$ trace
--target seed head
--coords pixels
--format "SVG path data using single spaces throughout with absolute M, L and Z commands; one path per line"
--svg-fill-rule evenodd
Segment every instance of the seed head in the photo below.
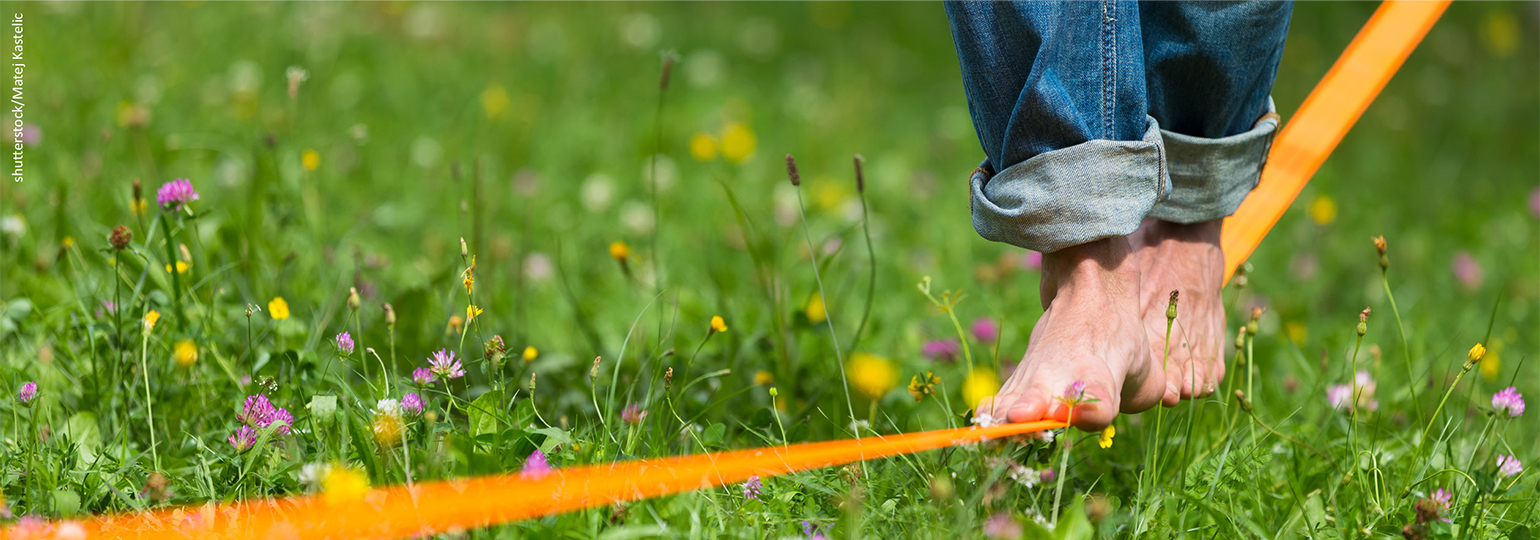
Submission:
M 459 240 L 460 246 L 460 253 L 463 259 L 469 256 L 468 246 L 466 241 L 462 236 Z
M 530 379 L 530 393 L 534 393 L 536 389 L 536 383 L 537 373 L 532 371 Z
M 1175 319 L 1177 314 L 1177 306 L 1179 294 L 1179 291 L 1173 290 L 1170 294 L 1168 306 L 1166 313 L 1166 318 L 1170 321 Z
M 1358 323 L 1356 329 L 1357 335 L 1361 337 L 1365 335 L 1367 330 L 1367 326 L 1366 322 L 1371 310 L 1368 306 L 1360 314 Z
M 361 298 L 357 288 L 355 287 L 350 287 L 347 302 L 350 309 L 356 311 L 360 308 L 361 302 Z
M 674 55 L 671 51 L 664 53 L 662 61 L 662 67 L 659 85 L 660 91 L 667 90 L 676 60 Z
M 1376 248 L 1378 255 L 1378 261 L 1382 271 L 1388 269 L 1387 243 L 1383 235 L 1373 238 L 1373 242 Z
M 597 355 L 594 360 L 593 365 L 591 369 L 590 374 L 591 379 L 596 379 L 598 375 L 599 368 L 602 357 Z
M 664 378 L 665 388 L 671 388 L 672 384 L 673 370 L 671 366 L 666 370 Z
M 1239 402 L 1242 409 L 1247 412 L 1252 412 L 1253 408 L 1251 403 L 1242 390 L 1237 389 L 1234 393 Z
M 788 153 L 785 158 L 787 174 L 793 186 L 801 186 L 801 181 L 799 172 L 793 156 Z
M 858 191 L 864 193 L 864 177 L 862 165 L 864 158 L 861 154 L 855 154 L 853 157 L 855 175 Z
M 114 228 L 109 238 L 109 242 L 113 249 L 120 251 L 126 249 L 132 240 L 133 235 L 130 229 L 122 225 L 120 225 Z
M 393 306 L 389 303 L 383 303 L 382 307 L 385 313 L 385 320 L 388 326 L 392 327 L 396 324 L 397 318 L 396 314 L 393 309 Z

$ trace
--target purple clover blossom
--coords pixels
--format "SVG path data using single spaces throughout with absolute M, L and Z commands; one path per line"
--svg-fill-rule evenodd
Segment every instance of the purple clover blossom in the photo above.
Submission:
M 758 501 L 762 501 L 761 497 L 762 483 L 758 475 L 750 476 L 747 481 L 743 483 L 743 492 L 746 499 L 752 499 Z
M 345 331 L 336 335 L 334 339 L 334 343 L 339 353 L 344 356 L 349 356 L 355 351 L 355 345 L 354 341 L 349 333 Z
M 625 423 L 634 425 L 639 423 L 646 418 L 648 412 L 634 403 L 626 406 L 622 412 L 622 419 Z
M 1470 254 L 1462 251 L 1456 254 L 1451 263 L 1451 272 L 1466 290 L 1475 290 L 1482 284 L 1484 274 L 1480 265 Z
M 246 425 L 242 425 L 237 431 L 231 434 L 228 438 L 229 443 L 234 447 L 236 453 L 243 453 L 251 448 L 257 443 L 258 432 L 250 426 Z
M 242 412 L 236 418 L 244 423 L 257 428 L 265 428 L 276 423 L 280 425 L 274 431 L 281 435 L 288 435 L 293 422 L 293 417 L 286 409 L 274 406 L 263 393 L 247 398 L 244 403 Z
M 1439 488 L 1429 495 L 1429 499 L 1433 504 L 1436 510 L 1440 512 L 1446 511 L 1450 508 L 1452 496 L 1448 491 L 1443 488 Z
M 998 339 L 1000 330 L 999 326 L 994 320 L 986 317 L 981 317 L 974 320 L 970 328 L 973 337 L 983 343 L 992 343 Z
M 1496 459 L 1496 466 L 1499 473 L 1502 477 L 1512 477 L 1520 474 L 1523 470 L 1522 465 L 1515 455 L 1499 455 Z
M 157 203 L 165 210 L 171 211 L 178 210 L 184 205 L 192 201 L 199 200 L 199 195 L 188 180 L 180 178 L 162 185 L 157 192 Z
M 29 406 L 36 399 L 38 392 L 38 387 L 36 383 L 29 381 L 21 386 L 18 393 L 18 398 L 21 404 Z
M 1083 401 L 1086 387 L 1085 383 L 1081 381 L 1075 381 L 1067 387 L 1063 395 L 1063 399 L 1066 403 L 1071 405 Z
M 440 349 L 431 356 L 429 360 L 430 365 L 429 370 L 432 374 L 445 379 L 453 379 L 462 377 L 466 374 L 461 364 L 454 352 L 446 349 Z
M 1056 472 L 1051 469 L 1043 469 L 1039 471 L 1039 481 L 1044 484 L 1053 482 L 1056 478 Z
M 1342 410 L 1347 408 L 1352 400 L 1351 394 L 1353 389 L 1350 385 L 1342 384 L 1337 384 L 1328 388 L 1326 396 L 1329 403 L 1333 409 Z
M 827 540 L 827 538 L 822 532 L 818 530 L 818 525 L 807 521 L 801 521 L 802 534 L 811 540 Z
M 417 416 L 423 414 L 425 407 L 425 401 L 418 393 L 406 393 L 400 401 L 400 407 L 402 411 L 412 416 Z
M 1491 404 L 1495 412 L 1499 414 L 1506 414 L 1511 417 L 1519 417 L 1525 412 L 1525 403 L 1521 394 L 1517 391 L 1515 387 L 1509 387 L 1496 393 L 1492 398 Z
M 1008 514 L 1004 512 L 998 512 L 987 519 L 983 527 L 983 534 L 986 538 L 997 539 L 1016 539 L 1021 537 L 1023 533 L 1023 526 Z
M 961 351 L 960 345 L 956 339 L 939 339 L 925 342 L 922 346 L 922 355 L 929 359 L 949 362 L 954 361 Z
M 538 449 L 528 457 L 523 466 L 520 474 L 523 478 L 537 480 L 541 479 L 550 474 L 553 469 L 549 464 L 546 455 Z
M 435 381 L 435 377 L 431 369 L 419 367 L 419 368 L 414 369 L 412 376 L 414 383 L 420 386 L 426 386 L 430 385 Z

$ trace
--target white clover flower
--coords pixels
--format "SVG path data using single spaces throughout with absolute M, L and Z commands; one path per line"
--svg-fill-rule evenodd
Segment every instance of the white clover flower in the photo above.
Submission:
M 400 416 L 402 412 L 401 406 L 399 400 L 393 399 L 382 399 L 378 401 L 375 409 L 375 413 L 381 415 Z
M 975 414 L 972 422 L 978 427 L 989 427 L 1001 425 L 1005 423 L 1003 418 L 997 418 L 989 413 L 980 412 Z

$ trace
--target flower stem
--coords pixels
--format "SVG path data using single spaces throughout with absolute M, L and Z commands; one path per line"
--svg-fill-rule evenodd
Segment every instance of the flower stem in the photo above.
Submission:
M 186 321 L 181 298 L 181 287 L 178 269 L 176 265 L 177 261 L 172 243 L 172 237 L 170 228 L 163 212 L 158 218 L 164 232 L 167 259 L 173 284 L 173 293 L 178 326 L 178 330 L 184 330 Z
M 1050 523 L 1056 526 L 1059 513 L 1062 492 L 1066 476 L 1070 453 L 1073 443 L 1073 439 L 1068 428 L 1064 433 L 1064 447 L 1061 455 L 1059 471 L 1057 479 L 1054 498 L 1052 518 Z M 1073 414 L 1073 406 L 1070 406 L 1067 418 L 1067 423 L 1072 424 Z
M 1392 312 L 1396 321 L 1401 342 L 1406 371 L 1409 378 L 1414 376 L 1408 339 L 1392 292 L 1388 283 L 1387 270 L 1382 269 L 1382 285 L 1391 306 Z M 1417 398 L 1415 390 L 1417 381 L 1413 380 L 1409 385 L 1408 389 L 1414 409 L 1420 423 L 1423 417 L 1420 408 L 1420 402 Z
M 160 462 L 158 456 L 157 444 L 153 419 L 153 399 L 151 395 L 147 363 L 147 347 L 149 336 L 147 331 L 142 334 L 141 361 L 141 366 L 145 388 L 147 412 L 146 420 L 148 424 L 153 462 L 156 470 L 160 471 Z

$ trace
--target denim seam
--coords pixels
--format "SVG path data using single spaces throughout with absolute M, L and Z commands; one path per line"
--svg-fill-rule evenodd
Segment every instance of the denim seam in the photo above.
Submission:
M 1116 32 L 1111 15 L 1111 3 L 1115 0 L 1102 0 L 1100 4 L 1101 12 L 1101 23 L 1100 28 L 1102 91 L 1101 107 L 1102 123 L 1102 139 L 1114 139 L 1113 113 L 1115 109 L 1116 75 Z

